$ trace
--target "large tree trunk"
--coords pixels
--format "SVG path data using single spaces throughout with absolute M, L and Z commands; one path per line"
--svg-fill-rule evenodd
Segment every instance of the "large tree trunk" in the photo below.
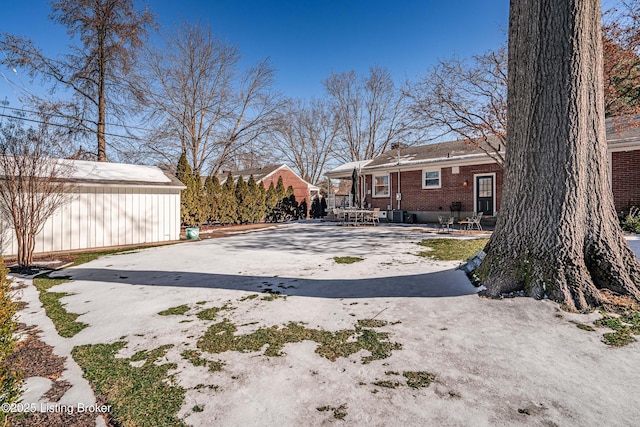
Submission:
M 477 271 L 489 296 L 498 298 L 501 294 L 524 289 L 527 294 L 537 298 L 545 295 L 566 305 L 568 310 L 586 310 L 612 301 L 613 295 L 626 295 L 640 301 L 640 264 L 626 242 L 618 225 L 610 186 L 604 122 L 600 4 L 599 0 L 511 0 L 509 28 L 508 137 L 502 205 L 494 233 L 486 249 L 487 256 Z

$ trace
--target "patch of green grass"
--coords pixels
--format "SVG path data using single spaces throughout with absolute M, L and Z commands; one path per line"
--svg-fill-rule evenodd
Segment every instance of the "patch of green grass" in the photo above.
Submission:
M 72 255 L 74 260 L 71 266 L 75 266 L 83 264 L 94 260 L 100 257 L 108 255 L 123 255 L 136 252 L 140 250 L 158 246 L 159 245 L 144 245 L 142 246 L 137 246 L 125 249 L 121 248 L 117 249 L 112 249 L 92 252 L 78 253 Z M 167 245 L 174 244 L 172 243 L 167 243 Z
M 430 249 L 426 251 L 419 252 L 418 256 L 431 258 L 435 260 L 451 261 L 456 260 L 466 260 L 474 255 L 486 246 L 488 239 L 475 239 L 465 240 L 441 238 L 443 239 L 425 239 L 417 244 Z
M 205 411 L 204 410 L 204 407 L 200 405 L 196 405 L 192 408 L 192 412 L 196 412 L 196 413 Z
M 397 388 L 402 385 L 400 382 L 396 381 L 384 380 L 380 380 L 382 381 L 378 381 L 371 383 L 374 385 L 385 388 L 389 388 L 393 389 Z
M 592 327 L 588 325 L 580 323 L 576 323 L 576 327 L 582 330 L 589 331 L 594 331 L 596 330 Z
M 33 283 L 36 288 L 39 292 L 39 298 L 45 310 L 46 314 L 52 321 L 59 335 L 66 338 L 70 338 L 88 326 L 88 324 L 75 321 L 81 314 L 69 313 L 59 299 L 73 294 L 62 292 L 48 292 L 51 287 L 71 281 L 68 277 L 50 278 L 46 275 L 34 278 Z
M 360 327 L 367 328 L 376 328 L 385 326 L 389 323 L 387 322 L 382 320 L 368 319 L 360 319 L 362 320 L 358 320 L 358 324 Z
M 270 302 L 278 299 L 282 299 L 286 300 L 288 296 L 284 295 L 283 295 L 278 292 L 268 292 L 269 295 L 267 295 L 261 298 L 262 301 L 265 301 Z
M 112 405 L 110 415 L 115 420 L 114 425 L 147 427 L 164 425 L 179 426 L 187 425 L 176 416 L 184 401 L 185 391 L 182 387 L 172 384 L 172 378 L 168 375 L 168 371 L 176 368 L 174 363 L 157 364 L 158 359 L 163 357 L 170 346 L 164 346 L 151 350 L 138 352 L 130 358 L 116 358 L 117 352 L 126 346 L 126 342 L 121 341 L 111 344 L 99 344 L 76 346 L 71 354 L 84 371 L 84 377 L 89 381 L 96 393 L 106 399 L 107 404 Z M 131 366 L 131 361 L 145 361 L 141 367 Z
M 209 389 L 215 391 L 216 391 L 220 390 L 220 386 L 216 385 L 210 385 L 212 384 L 207 385 L 203 384 L 198 384 L 193 388 L 194 390 Z
M 434 374 L 423 371 L 404 371 L 403 374 L 407 381 L 407 386 L 414 389 L 423 388 L 427 387 L 437 378 Z
M 162 316 L 175 315 L 184 315 L 188 310 L 189 312 L 189 306 L 185 304 L 182 305 L 173 307 L 172 307 L 162 311 L 158 313 L 158 314 Z
M 346 403 L 336 407 L 331 406 L 327 405 L 318 407 L 315 409 L 320 412 L 333 411 L 333 417 L 336 419 L 342 420 L 348 415 L 347 411 L 347 407 Z
M 221 307 L 213 307 L 206 309 L 202 310 L 195 315 L 201 320 L 214 320 L 216 316 L 220 311 L 228 310 L 232 310 L 235 308 L 226 304 Z
M 251 300 L 256 298 L 260 295 L 256 294 L 252 294 L 248 295 L 239 299 L 238 301 L 243 302 L 241 301 Z
M 620 331 L 616 331 L 612 333 L 605 333 L 603 336 L 603 342 L 608 345 L 616 347 L 620 347 L 625 346 L 631 343 L 636 341 L 636 339 L 628 333 Z
M 212 361 L 202 358 L 200 352 L 196 350 L 186 350 L 181 353 L 182 357 L 190 362 L 195 366 L 207 366 L 210 372 L 217 372 L 221 371 L 225 363 L 221 361 Z
M 605 313 L 605 317 L 594 322 L 596 326 L 609 328 L 615 331 L 612 333 L 605 333 L 603 336 L 603 342 L 608 345 L 617 347 L 624 346 L 636 341 L 633 335 L 640 335 L 640 312 L 632 310 L 629 310 L 618 317 L 612 317 Z
M 333 258 L 336 263 L 341 264 L 351 264 L 365 260 L 363 259 L 365 258 L 348 256 L 344 256 L 342 257 L 335 257 Z
M 386 358 L 390 356 L 392 351 L 402 349 L 401 344 L 388 341 L 389 334 L 362 328 L 358 326 L 352 330 L 342 330 L 334 332 L 307 328 L 297 323 L 292 322 L 280 328 L 276 326 L 260 328 L 256 331 L 245 335 L 235 335 L 237 327 L 226 319 L 211 326 L 197 342 L 198 349 L 212 353 L 221 353 L 226 351 L 257 352 L 265 348 L 264 355 L 269 356 L 281 356 L 285 344 L 300 342 L 307 340 L 317 342 L 318 346 L 315 351 L 321 356 L 333 361 L 340 357 L 347 357 L 362 350 L 367 350 L 370 354 L 361 358 L 362 363 L 368 363 L 372 361 Z

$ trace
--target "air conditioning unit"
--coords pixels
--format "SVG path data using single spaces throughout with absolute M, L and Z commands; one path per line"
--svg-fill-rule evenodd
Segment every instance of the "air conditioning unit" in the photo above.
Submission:
M 378 218 L 381 219 L 387 219 L 388 215 L 387 217 L 387 211 L 382 211 L 382 210 L 378 212 Z
M 404 211 L 398 210 L 394 210 L 390 212 L 392 213 L 391 221 L 394 223 L 400 223 L 404 222 Z

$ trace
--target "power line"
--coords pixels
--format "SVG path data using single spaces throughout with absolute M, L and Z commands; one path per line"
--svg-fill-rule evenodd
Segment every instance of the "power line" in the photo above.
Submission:
M 54 117 L 66 119 L 70 117 L 59 114 L 35 111 L 22 108 L 18 108 L 6 106 L 6 108 L 14 111 L 39 115 L 50 117 Z M 152 129 L 114 123 L 105 123 L 105 125 L 110 126 L 114 126 L 129 129 L 151 132 L 155 131 Z
M 64 128 L 70 130 L 76 130 L 73 127 L 66 125 L 55 123 L 51 123 L 40 120 L 32 119 L 21 117 L 0 113 L 0 117 L 5 117 L 34 123 L 43 124 Z M 130 139 L 138 141 L 146 142 L 150 142 L 150 141 L 139 137 L 122 135 L 115 134 L 104 132 L 103 134 L 106 136 L 110 136 L 119 138 Z
M 57 64 L 60 68 L 55 68 L 51 65 L 49 67 L 64 76 L 66 67 L 67 71 L 85 73 L 87 72 L 86 68 L 55 58 L 44 55 L 41 50 L 34 46 L 33 49 L 26 49 L 21 46 L 12 46 L 8 49 L 3 49 L 2 51 L 5 57 L 5 61 L 0 61 L 0 63 L 5 62 L 17 77 L 23 88 L 19 88 L 34 97 L 38 97 L 29 91 L 18 73 L 16 68 L 7 54 L 5 50 L 19 52 L 23 55 L 29 56 L 32 58 L 37 57 L 46 64 Z M 115 88 L 126 89 L 127 85 L 121 83 L 115 78 L 113 79 L 107 79 L 104 83 Z M 56 79 L 47 73 L 37 70 L 45 79 Z M 57 82 L 67 86 L 69 85 L 64 82 Z M 90 55 L 86 54 L 85 57 Z

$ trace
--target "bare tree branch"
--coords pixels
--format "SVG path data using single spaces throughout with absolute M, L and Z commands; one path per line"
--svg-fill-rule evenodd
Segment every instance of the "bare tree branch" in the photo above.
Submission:
M 51 20 L 67 27 L 69 36 L 78 42 L 69 53 L 58 59 L 47 57 L 27 39 L 4 33 L 0 39 L 0 48 L 6 55 L 5 65 L 16 64 L 26 70 L 32 78 L 41 77 L 52 84 L 51 92 L 60 86 L 72 90 L 72 100 L 65 102 L 49 102 L 36 97 L 31 100 L 38 108 L 42 105 L 59 116 L 71 127 L 80 130 L 78 136 L 93 135 L 96 139 L 96 156 L 99 161 L 107 161 L 106 127 L 108 111 L 112 119 L 123 119 L 127 84 L 122 83 L 131 71 L 136 59 L 136 53 L 142 46 L 148 28 L 153 25 L 153 15 L 147 10 L 136 12 L 132 0 L 57 0 L 52 2 Z
M 146 147 L 150 153 L 164 157 L 171 163 L 175 163 L 181 152 L 185 151 L 194 171 L 202 175 L 218 172 L 222 165 L 233 160 L 233 156 L 249 146 L 261 135 L 265 133 L 278 108 L 279 96 L 271 90 L 275 73 L 266 59 L 241 75 L 236 67 L 240 58 L 237 48 L 213 37 L 209 28 L 196 24 L 185 24 L 165 45 L 148 53 L 146 75 L 142 81 L 148 83 L 138 89 L 147 108 L 149 121 L 155 124 L 158 130 L 149 137 L 151 143 Z
M 51 136 L 46 124 L 36 129 L 23 129 L 15 119 L 0 128 L 0 217 L 14 229 L 18 245 L 18 264 L 23 267 L 31 265 L 37 235 L 42 229 L 46 221 L 54 212 L 68 201 L 69 189 L 68 179 L 72 171 L 70 166 L 66 161 L 49 157 L 51 151 L 48 142 Z
M 287 107 L 277 121 L 272 136 L 273 148 L 294 167 L 302 178 L 316 185 L 321 181 L 325 166 L 331 155 L 340 130 L 340 124 L 333 109 L 324 100 L 316 100 L 306 103 L 301 100 L 290 100 Z
M 457 58 L 441 61 L 411 89 L 409 95 L 412 101 L 412 112 L 416 120 L 421 121 L 424 126 L 440 129 L 479 147 L 498 163 L 502 165 L 504 161 L 502 152 L 506 145 L 506 50 L 503 48 L 496 51 L 490 51 L 482 55 L 474 56 L 470 62 Z
M 410 138 L 417 139 L 411 132 L 415 130 L 412 119 L 407 113 L 405 91 L 396 88 L 388 70 L 378 67 L 371 67 L 367 76 L 358 79 L 355 72 L 332 74 L 323 83 L 334 107 L 340 126 L 340 130 L 333 154 L 342 161 L 356 161 L 375 157 L 388 149 L 392 142 L 410 142 Z

